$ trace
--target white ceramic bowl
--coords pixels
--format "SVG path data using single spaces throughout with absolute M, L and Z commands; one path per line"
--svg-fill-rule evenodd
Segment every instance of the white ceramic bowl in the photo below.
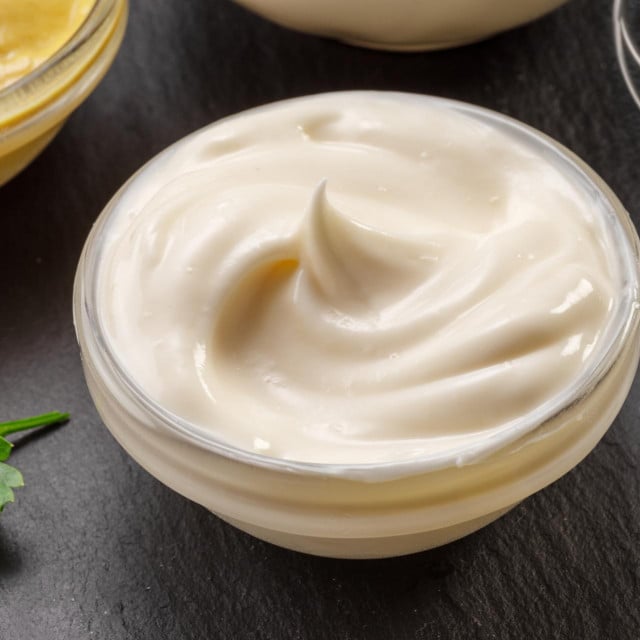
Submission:
M 388 93 L 400 100 L 416 100 L 457 111 L 498 129 L 527 146 L 554 165 L 600 209 L 616 250 L 610 257 L 622 274 L 620 301 L 602 335 L 602 353 L 550 405 L 527 414 L 498 441 L 489 439 L 474 450 L 439 458 L 413 461 L 409 467 L 400 463 L 349 465 L 299 463 L 277 459 L 234 447 L 167 410 L 152 400 L 123 366 L 107 340 L 96 286 L 103 262 L 103 242 L 114 219 L 127 208 L 127 198 L 181 141 L 158 156 L 131 178 L 106 207 L 89 236 L 78 267 L 74 295 L 74 316 L 88 387 L 106 426 L 131 456 L 162 482 L 243 530 L 284 547 L 326 556 L 361 558 L 401 555 L 444 544 L 484 526 L 530 495 L 559 478 L 587 455 L 612 423 L 626 396 L 638 364 L 638 236 L 622 205 L 601 179 L 572 153 L 544 135 L 505 116 L 470 105 L 430 97 Z
M 420 0 L 333 0 L 235 0 L 240 4 L 283 26 L 300 31 L 334 38 L 365 47 L 403 51 L 438 49 L 460 45 L 484 38 L 535 19 L 563 4 L 565 0 Z

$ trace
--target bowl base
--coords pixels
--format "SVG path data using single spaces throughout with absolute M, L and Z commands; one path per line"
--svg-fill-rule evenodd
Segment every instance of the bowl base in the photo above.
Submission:
M 382 51 L 386 51 L 402 53 L 416 53 L 426 51 L 434 51 L 465 46 L 482 40 L 491 37 L 492 33 L 487 35 L 473 38 L 452 41 L 409 44 L 402 44 L 382 43 L 363 40 L 338 38 L 340 41 L 348 45 Z
M 284 548 L 317 556 L 346 559 L 370 559 L 400 556 L 420 552 L 447 544 L 472 533 L 491 523 L 513 508 L 515 504 L 481 517 L 444 528 L 411 534 L 364 538 L 334 538 L 316 537 L 272 530 L 243 522 L 214 513 L 216 516 L 235 527 L 257 538 Z

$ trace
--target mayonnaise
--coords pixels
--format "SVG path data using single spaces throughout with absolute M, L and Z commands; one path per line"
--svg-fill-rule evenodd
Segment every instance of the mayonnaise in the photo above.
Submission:
M 416 50 L 454 46 L 486 37 L 537 18 L 563 4 L 566 0 L 378 0 L 322 0 L 235 0 L 240 4 L 280 24 L 297 30 L 336 38 L 360 45 L 383 49 Z
M 395 94 L 344 93 L 310 97 L 243 114 L 206 129 L 186 139 L 138 175 L 110 221 L 102 248 L 97 295 L 98 314 L 108 341 L 125 372 L 158 404 L 235 447 L 287 460 L 343 464 L 408 461 L 464 449 L 507 432 L 519 419 L 555 401 L 601 353 L 601 337 L 619 302 L 620 279 L 604 217 L 594 201 L 547 159 L 519 140 L 442 102 L 413 99 Z
M 65 44 L 86 18 L 96 0 L 0 0 L 0 90 L 26 75 L 49 58 Z

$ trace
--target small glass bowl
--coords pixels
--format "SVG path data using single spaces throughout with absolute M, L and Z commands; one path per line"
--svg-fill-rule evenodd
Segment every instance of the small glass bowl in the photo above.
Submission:
M 0 90 L 0 185 L 5 183 L 23 169 L 41 152 L 57 133 L 73 110 L 83 102 L 107 71 L 115 56 L 123 38 L 128 10 L 128 0 L 96 0 L 87 19 L 66 44 L 44 63 L 17 81 Z
M 640 0 L 615 0 L 613 12 L 614 38 L 617 56 L 623 76 L 631 94 L 637 105 L 640 109 Z
M 454 110 L 499 130 L 528 147 L 570 180 L 602 212 L 603 232 L 610 236 L 611 259 L 620 274 L 620 300 L 602 334 L 601 350 L 587 369 L 555 398 L 522 417 L 505 434 L 442 456 L 407 462 L 352 465 L 318 464 L 281 460 L 231 446 L 212 433 L 173 414 L 150 398 L 122 365 L 103 328 L 98 292 L 104 243 L 117 216 L 130 212 L 136 194 L 145 192 L 147 178 L 170 157 L 175 146 L 189 144 L 189 136 L 150 161 L 124 185 L 100 215 L 87 240 L 77 270 L 74 291 L 74 319 L 88 387 L 105 425 L 134 459 L 165 484 L 252 535 L 287 548 L 330 557 L 366 558 L 402 555 L 441 545 L 476 531 L 570 470 L 590 452 L 612 423 L 626 397 L 637 368 L 639 355 L 639 241 L 634 227 L 621 203 L 600 178 L 570 151 L 534 129 L 495 112 L 449 100 L 406 94 L 381 94 L 400 100 L 409 100 Z M 259 110 L 277 108 L 278 103 L 232 117 L 243 117 Z
M 462 45 L 482 39 L 533 20 L 565 3 L 568 0 L 459 0 L 455 2 L 432 0 L 417 2 L 413 0 L 323 0 L 234 0 L 239 4 L 278 24 L 298 31 L 342 40 L 351 44 L 368 48 L 399 51 L 415 51 L 447 48 Z

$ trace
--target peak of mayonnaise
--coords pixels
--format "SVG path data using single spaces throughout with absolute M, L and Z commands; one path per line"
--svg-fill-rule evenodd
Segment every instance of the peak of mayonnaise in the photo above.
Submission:
M 337 306 L 367 306 L 375 313 L 386 307 L 393 301 L 405 296 L 421 284 L 427 276 L 430 257 L 423 244 L 408 237 L 397 237 L 350 219 L 329 203 L 327 196 L 327 181 L 323 179 L 314 191 L 308 210 L 303 219 L 304 228 L 300 234 L 300 267 L 313 281 L 315 287 L 325 295 L 327 304 Z
M 98 283 L 98 310 L 110 345 L 126 371 L 155 402 L 235 447 L 289 460 L 342 464 L 406 461 L 456 451 L 505 432 L 526 415 L 558 398 L 598 356 L 603 334 L 618 302 L 620 283 L 602 213 L 588 194 L 541 154 L 513 136 L 442 103 L 383 94 L 347 93 L 304 98 L 237 116 L 187 138 L 139 174 L 109 226 Z

